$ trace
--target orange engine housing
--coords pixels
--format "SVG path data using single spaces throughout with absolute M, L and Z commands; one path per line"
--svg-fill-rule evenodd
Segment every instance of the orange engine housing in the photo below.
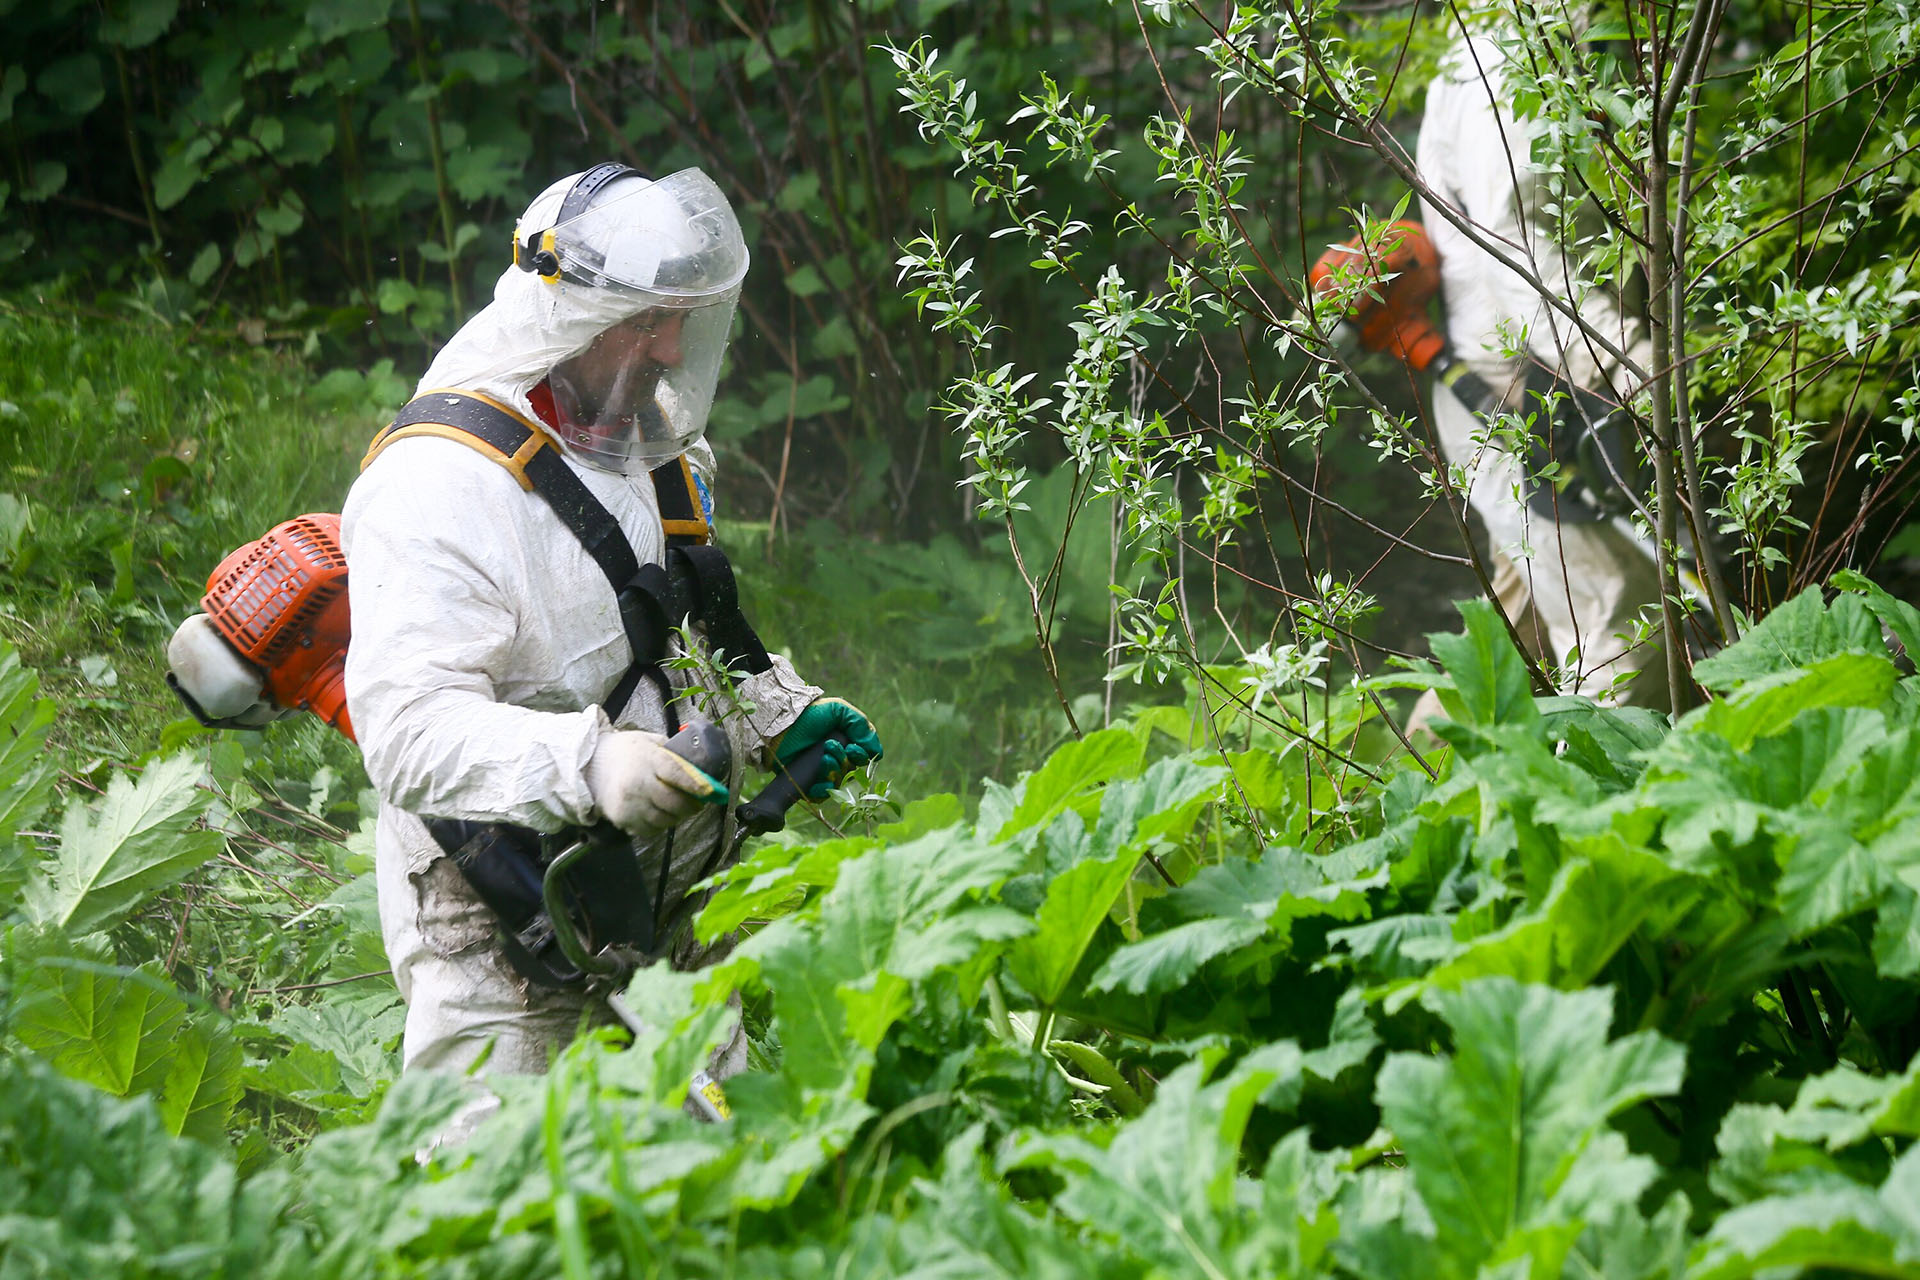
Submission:
M 230 553 L 213 571 L 200 604 L 215 628 L 243 657 L 266 671 L 266 691 L 280 707 L 310 710 L 351 739 L 353 732 L 346 705 L 344 666 L 350 635 L 347 564 L 339 542 L 340 516 L 322 512 L 300 516 L 275 526 L 265 536 Z
M 1346 317 L 1359 331 L 1361 344 L 1368 350 L 1389 352 L 1418 370 L 1424 370 L 1447 344 L 1427 316 L 1426 307 L 1440 288 L 1439 256 L 1419 223 L 1408 219 L 1389 224 L 1375 243 L 1367 246 L 1361 236 L 1328 248 L 1314 264 L 1308 278 L 1316 293 L 1324 293 L 1335 286 L 1337 271 L 1357 271 L 1374 287 L 1358 299 Z

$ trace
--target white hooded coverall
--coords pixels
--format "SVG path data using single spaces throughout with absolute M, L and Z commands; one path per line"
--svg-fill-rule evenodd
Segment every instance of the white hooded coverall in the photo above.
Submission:
M 1560 522 L 1528 507 L 1526 468 L 1512 453 L 1484 442 L 1486 425 L 1449 390 L 1436 386 L 1432 413 L 1447 460 L 1468 468 L 1470 502 L 1486 526 L 1495 552 L 1497 592 L 1524 638 L 1556 665 L 1579 653 L 1564 671 L 1563 692 L 1605 697 L 1617 677 L 1658 665 L 1658 643 L 1631 645 L 1624 639 L 1641 610 L 1660 599 L 1652 550 L 1624 521 Z M 1417 147 L 1418 169 L 1427 182 L 1496 245 L 1577 307 L 1582 318 L 1645 369 L 1650 346 L 1603 289 L 1583 290 L 1542 202 L 1546 193 L 1530 162 L 1531 134 L 1509 111 L 1502 49 L 1490 39 L 1458 41 L 1429 89 Z M 1429 202 L 1424 223 L 1440 258 L 1447 333 L 1457 355 L 1495 391 L 1507 391 L 1509 407 L 1520 411 L 1528 360 L 1506 357 L 1502 328 L 1517 336 L 1523 329 L 1532 359 L 1619 404 L 1634 391 L 1633 379 L 1528 282 L 1478 245 Z M 1665 687 L 1650 673 L 1634 679 L 1622 701 L 1664 703 Z
M 598 817 L 583 773 L 602 736 L 618 729 L 669 730 L 662 702 L 651 681 L 641 680 L 615 725 L 598 705 L 631 662 L 611 583 L 546 503 L 488 457 L 455 441 L 417 436 L 388 446 L 354 484 L 341 519 L 354 633 L 346 668 L 349 708 L 380 805 L 376 838 L 377 883 L 384 941 L 407 1009 L 404 1068 L 467 1069 L 490 1047 L 488 1072 L 539 1072 L 592 1011 L 581 994 L 532 988 L 514 971 L 495 941 L 493 920 L 419 816 L 511 823 L 547 832 Z M 534 418 L 528 394 L 555 365 L 621 316 L 600 292 L 509 268 L 498 281 L 493 301 L 457 333 L 433 363 L 419 388 L 481 392 Z M 776 655 L 771 670 L 743 681 L 738 692 L 755 710 L 726 722 L 736 765 L 729 783 L 738 793 L 743 768 L 820 693 Z M 651 479 L 593 469 L 562 453 L 573 470 L 619 523 L 640 564 L 662 561 L 665 542 Z M 672 841 L 666 934 L 693 914 L 685 891 L 723 838 L 723 811 L 709 806 L 643 850 L 642 867 L 654 868 Z M 684 935 L 668 957 L 677 967 L 694 967 L 702 953 Z M 700 444 L 689 455 L 702 479 L 712 476 L 712 454 Z M 737 1036 L 719 1075 L 744 1063 L 744 1042 Z

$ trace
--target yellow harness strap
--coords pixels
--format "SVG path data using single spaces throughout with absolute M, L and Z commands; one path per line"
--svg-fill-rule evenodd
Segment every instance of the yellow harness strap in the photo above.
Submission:
M 543 448 L 557 445 L 543 424 L 484 394 L 446 387 L 421 393 L 402 409 L 395 422 L 376 435 L 360 464 L 362 472 L 389 446 L 403 439 L 425 436 L 451 440 L 471 448 L 507 470 L 524 491 L 533 492 L 538 486 L 528 467 Z M 696 477 L 684 453 L 651 472 L 664 535 L 675 545 L 709 545 L 711 533 Z

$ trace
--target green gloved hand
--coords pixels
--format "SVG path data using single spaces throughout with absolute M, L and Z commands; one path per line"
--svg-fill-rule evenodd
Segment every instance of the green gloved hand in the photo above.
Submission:
M 795 758 L 824 743 L 825 776 L 806 791 L 808 800 L 821 801 L 847 773 L 881 758 L 884 753 L 880 738 L 865 715 L 846 700 L 825 696 L 811 703 L 772 744 L 777 765 L 784 770 Z

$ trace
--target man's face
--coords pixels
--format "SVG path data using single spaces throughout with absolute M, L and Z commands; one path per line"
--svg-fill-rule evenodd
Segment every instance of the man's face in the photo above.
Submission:
M 640 419 L 659 416 L 658 393 L 660 381 L 683 361 L 682 340 L 686 312 L 674 309 L 656 308 L 635 315 L 601 332 L 585 350 L 569 361 L 572 376 L 569 382 L 580 399 L 569 407 L 578 418 L 577 433 L 603 441 L 617 441 L 646 426 Z
M 685 313 L 679 310 L 654 308 L 631 317 L 602 332 L 578 359 L 588 368 L 604 375 L 609 383 L 623 368 L 640 369 L 650 365 L 662 370 L 680 365 L 682 358 L 681 342 Z

